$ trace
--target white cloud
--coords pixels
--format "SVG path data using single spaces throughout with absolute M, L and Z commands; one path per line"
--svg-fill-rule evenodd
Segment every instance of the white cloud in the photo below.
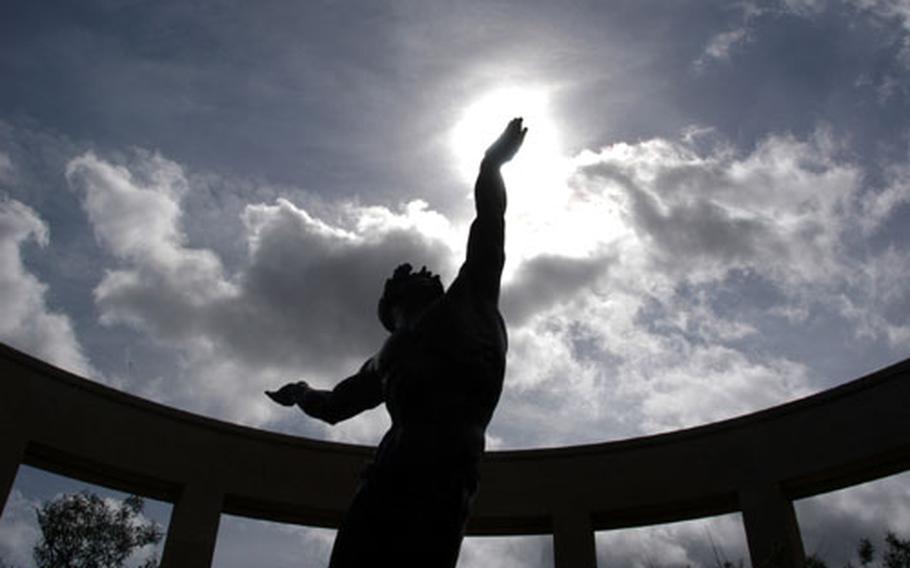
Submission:
M 889 167 L 887 173 L 887 186 L 881 191 L 868 194 L 863 196 L 861 201 L 859 219 L 860 225 L 864 232 L 868 234 L 874 232 L 882 226 L 896 210 L 910 204 L 910 164 L 903 163 Z
M 82 192 L 84 206 L 100 244 L 131 269 L 108 271 L 95 291 L 103 324 L 126 323 L 153 330 L 157 337 L 170 337 L 174 341 L 192 341 L 197 330 L 185 327 L 194 309 L 236 296 L 236 287 L 226 280 L 220 260 L 209 251 L 184 247 L 185 238 L 177 223 L 180 215 L 179 200 L 185 181 L 177 165 L 156 156 L 140 162 L 149 170 L 159 166 L 151 181 L 136 180 L 128 169 L 108 164 L 89 153 L 73 160 L 67 166 L 67 180 Z
M 807 553 L 816 553 L 833 566 L 845 565 L 849 560 L 856 564 L 855 551 L 859 538 L 869 538 L 881 554 L 886 530 L 892 531 L 902 538 L 908 537 L 906 528 L 910 526 L 910 474 L 904 473 L 845 489 L 797 501 L 795 507 L 800 524 Z
M 854 5 L 863 10 L 866 10 L 876 17 L 886 19 L 893 19 L 899 22 L 906 32 L 910 32 L 910 3 L 906 0 L 850 0 Z M 909 46 L 905 42 L 905 49 Z
M 327 566 L 336 531 L 318 528 L 255 520 L 225 514 L 221 520 L 212 565 L 221 568 L 245 568 L 256 565 L 283 566 Z
M 767 12 L 767 7 L 751 1 L 733 3 L 730 7 L 738 12 L 739 20 L 738 24 L 729 29 L 716 33 L 707 41 L 703 50 L 699 57 L 694 61 L 693 66 L 696 72 L 703 71 L 709 64 L 730 60 L 736 50 L 741 49 L 743 45 L 753 40 L 752 29 L 753 21 Z
M 0 184 L 12 183 L 14 179 L 15 171 L 11 158 L 4 152 L 0 151 Z
M 729 59 L 732 51 L 741 45 L 749 41 L 750 33 L 748 29 L 744 27 L 741 27 L 719 33 L 714 36 L 710 39 L 705 47 L 703 54 L 695 61 L 695 68 L 702 68 L 711 61 L 724 61 Z
M 32 549 L 41 537 L 35 510 L 40 504 L 25 497 L 18 489 L 13 489 L 10 493 L 0 521 L 0 557 L 12 566 L 18 566 L 22 568 L 30 568 L 34 566 L 32 555 Z
M 910 270 L 910 251 L 890 246 L 878 254 L 872 255 L 865 261 L 863 270 L 856 271 L 849 277 L 849 288 L 831 299 L 832 304 L 839 306 L 841 313 L 855 327 L 857 335 L 875 340 L 882 339 L 902 352 L 910 347 L 910 293 L 906 286 L 906 277 Z
M 649 376 L 642 376 L 637 384 L 630 385 L 630 391 L 643 390 L 642 412 L 645 418 L 643 429 L 651 431 L 676 429 L 710 422 L 723 418 L 742 414 L 809 394 L 807 373 L 803 366 L 786 360 L 752 362 L 741 352 L 718 345 L 694 346 L 675 341 L 681 348 L 677 358 L 686 362 L 679 364 L 663 361 L 664 367 L 655 365 Z
M 818 310 L 832 311 L 855 336 L 900 347 L 909 335 L 910 297 L 900 282 L 908 266 L 906 253 L 892 246 L 855 255 L 856 226 L 872 232 L 890 219 L 904 201 L 898 180 L 883 190 L 864 186 L 863 170 L 840 157 L 840 147 L 824 129 L 806 141 L 785 135 L 767 137 L 749 154 L 739 154 L 722 145 L 700 152 L 693 141 L 654 140 L 613 146 L 579 155 L 573 180 L 575 207 L 592 206 L 601 212 L 603 230 L 586 225 L 587 247 L 602 254 L 567 258 L 542 249 L 518 267 L 503 294 L 503 307 L 512 327 L 506 392 L 491 429 L 492 445 L 546 445 L 611 439 L 705 423 L 770 406 L 832 386 L 829 378 L 817 376 L 807 364 L 758 347 L 764 337 L 786 329 L 798 329 Z M 777 297 L 766 310 L 753 305 L 751 281 L 770 288 Z M 573 230 L 568 225 L 552 227 L 554 235 Z M 561 416 L 558 421 L 540 419 L 545 416 Z
M 548 535 L 536 535 L 516 537 L 468 537 L 463 542 L 457 564 L 457 568 L 479 568 L 493 566 L 504 568 L 546 568 L 553 565 L 552 537 Z
M 545 313 L 512 333 L 505 399 L 494 420 L 491 434 L 517 445 L 550 445 L 603 441 L 697 425 L 745 413 L 809 394 L 811 374 L 805 365 L 775 356 L 747 353 L 730 344 L 756 332 L 745 324 L 727 321 L 700 305 L 675 297 L 668 316 L 642 317 L 648 306 L 641 295 L 619 291 L 601 291 L 562 309 Z M 559 416 L 559 420 L 541 420 L 545 416 Z M 677 314 L 688 313 L 681 322 Z
M 319 219 L 284 198 L 272 204 L 249 204 L 242 215 L 248 250 L 246 264 L 230 275 L 212 250 L 190 247 L 181 225 L 180 197 L 187 191 L 186 177 L 179 166 L 156 155 L 140 153 L 129 167 L 114 165 L 89 153 L 73 159 L 67 166 L 67 180 L 80 196 L 99 243 L 118 260 L 118 268 L 108 271 L 94 291 L 102 322 L 108 325 L 125 324 L 142 331 L 160 344 L 178 350 L 183 367 L 180 378 L 148 385 L 150 395 L 165 396 L 168 402 L 245 423 L 261 424 L 276 416 L 276 408 L 261 395 L 263 390 L 302 376 L 326 388 L 353 371 L 380 346 L 384 333 L 374 313 L 384 280 L 397 264 L 406 260 L 453 272 L 449 248 L 441 239 L 451 232 L 445 219 L 419 202 L 407 204 L 399 212 L 347 203 L 336 207 L 333 223 Z M 333 437 L 374 440 L 382 417 L 354 422 L 333 430 Z
M 814 15 L 825 9 L 828 4 L 828 0 L 784 0 L 783 5 L 790 11 L 796 14 L 805 15 Z
M 75 334 L 70 319 L 64 314 L 49 308 L 46 300 L 47 286 L 29 271 L 22 258 L 22 247 L 31 241 L 43 248 L 49 245 L 49 229 L 35 211 L 17 200 L 3 198 L 0 202 L 0 302 L 5 307 L 0 318 L 0 340 L 52 363 L 79 374 L 97 376 L 83 353 Z
M 713 279 L 732 269 L 757 268 L 780 283 L 820 282 L 841 267 L 835 266 L 842 233 L 860 188 L 861 172 L 854 164 L 836 162 L 836 150 L 828 135 L 821 131 L 813 140 L 801 141 L 789 136 L 770 136 L 751 154 L 741 157 L 722 148 L 709 155 L 699 155 L 690 146 L 665 140 L 652 140 L 633 145 L 619 144 L 583 156 L 581 173 L 585 186 L 610 195 L 621 202 L 624 217 L 637 234 L 637 243 L 652 266 L 673 278 L 685 273 L 688 280 Z
M 733 514 L 716 517 L 638 528 L 596 532 L 598 566 L 622 566 L 632 568 L 642 568 L 680 566 L 689 566 L 693 568 L 712 568 L 727 560 L 737 566 L 740 560 L 749 558 L 740 514 Z

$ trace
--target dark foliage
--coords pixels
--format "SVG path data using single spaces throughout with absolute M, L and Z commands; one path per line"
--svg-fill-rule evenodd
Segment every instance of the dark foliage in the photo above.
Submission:
M 36 510 L 42 537 L 32 552 L 38 568 L 121 568 L 134 550 L 149 544 L 157 544 L 162 539 L 162 532 L 156 523 L 144 521 L 141 516 L 144 503 L 140 497 L 131 496 L 113 507 L 93 493 L 82 493 L 64 495 L 43 504 Z M 157 566 L 157 559 L 151 558 L 141 568 L 153 568 Z
M 883 555 L 883 563 L 886 568 L 910 568 L 910 539 L 900 539 L 893 533 L 889 532 L 886 536 L 886 549 Z
M 857 555 L 861 565 L 865 566 L 871 563 L 874 558 L 875 549 L 868 538 L 862 538 L 857 548 Z
M 898 537 L 893 532 L 888 532 L 885 538 L 885 549 L 881 557 L 881 563 L 875 562 L 876 551 L 870 540 L 865 538 L 861 539 L 856 550 L 857 558 L 861 566 L 865 567 L 898 568 L 910 568 L 910 540 L 905 540 Z M 813 554 L 806 558 L 805 568 L 829 568 L 825 562 Z M 853 568 L 853 564 L 849 563 L 843 568 Z

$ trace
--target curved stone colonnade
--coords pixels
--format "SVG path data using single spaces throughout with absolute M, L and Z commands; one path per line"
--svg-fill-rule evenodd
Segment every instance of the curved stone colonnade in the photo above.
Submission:
M 470 534 L 503 535 L 553 533 L 556 568 L 591 568 L 595 566 L 594 530 L 668 522 L 742 511 L 753 566 L 797 567 L 804 552 L 791 500 L 853 485 L 910 469 L 910 359 L 828 391 L 746 416 L 671 433 L 600 444 L 549 449 L 490 452 L 483 463 L 481 489 L 469 527 Z M 221 513 L 316 526 L 337 527 L 371 448 L 311 440 L 252 429 L 190 414 L 119 392 L 71 374 L 0 344 L 0 505 L 4 505 L 20 462 L 121 490 L 169 501 L 174 504 L 161 564 L 164 568 L 210 567 Z

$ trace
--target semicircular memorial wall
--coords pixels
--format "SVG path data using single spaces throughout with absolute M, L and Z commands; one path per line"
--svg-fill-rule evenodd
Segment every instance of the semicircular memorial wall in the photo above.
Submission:
M 791 501 L 910 470 L 910 364 L 908 360 L 827 391 L 763 411 L 691 429 L 615 442 L 549 449 L 488 452 L 482 466 L 482 484 L 468 528 L 469 535 L 553 534 L 556 568 L 595 567 L 594 530 L 639 526 L 741 511 L 753 566 L 800 567 L 804 551 Z M 4 505 L 19 466 L 24 463 L 69 476 L 175 503 L 160 565 L 165 568 L 210 567 L 221 513 L 333 528 L 339 524 L 371 448 L 320 441 L 251 429 L 184 412 L 129 395 L 74 375 L 0 344 L 0 494 Z

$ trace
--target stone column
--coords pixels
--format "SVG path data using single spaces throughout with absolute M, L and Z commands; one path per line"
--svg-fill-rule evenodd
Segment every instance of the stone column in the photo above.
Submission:
M 22 461 L 24 455 L 26 444 L 26 440 L 14 432 L 5 429 L 0 431 L 0 512 L 4 509 L 18 471 L 19 466 Z
M 4 357 L 0 359 L 0 512 L 4 508 L 21 464 L 24 458 L 26 449 L 31 433 L 31 424 L 29 419 L 32 415 L 27 385 L 27 381 L 18 365 Z M 9 348 L 1 344 L 4 356 Z
M 590 515 L 587 510 L 566 508 L 553 513 L 554 563 L 556 568 L 596 568 L 596 561 L 595 538 L 591 522 Z
M 202 481 L 195 481 L 186 485 L 175 504 L 172 512 L 160 566 L 162 568 L 209 568 L 212 561 L 224 497 L 223 491 Z
M 770 483 L 762 486 L 750 487 L 739 492 L 739 497 L 753 568 L 803 568 L 805 557 L 798 523 L 792 503 L 783 493 L 778 485 Z

